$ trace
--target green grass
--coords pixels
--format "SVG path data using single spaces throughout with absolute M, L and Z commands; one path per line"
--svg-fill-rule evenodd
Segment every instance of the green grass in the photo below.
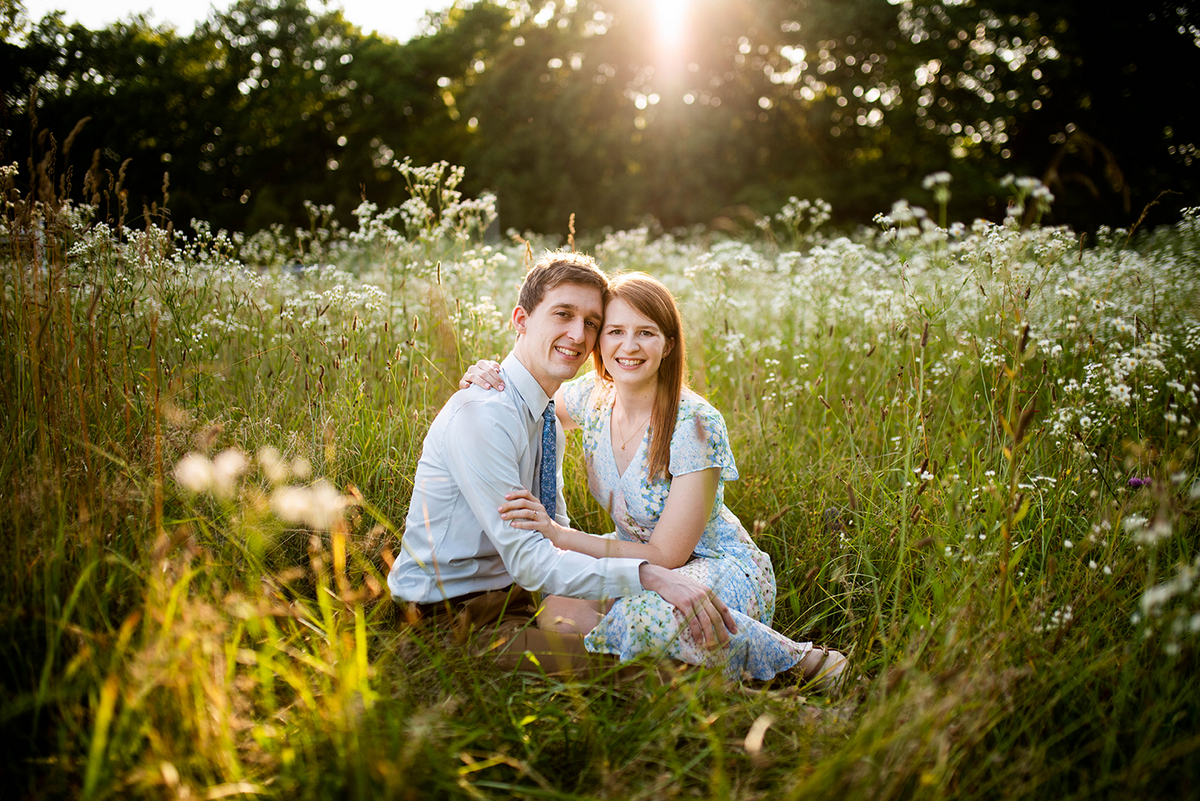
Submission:
M 526 245 L 479 241 L 491 213 L 485 202 L 452 217 L 454 175 L 410 168 L 409 185 L 436 210 L 429 218 L 362 209 L 360 231 L 339 230 L 315 207 L 311 230 L 240 237 L 199 229 L 187 242 L 154 221 L 116 226 L 92 221 L 91 211 L 6 195 L 0 300 L 2 571 L 0 586 L 0 770 L 21 797 L 525 798 L 1184 797 L 1200 792 L 1200 716 L 1196 421 L 1200 358 L 1200 217 L 1140 239 L 1105 231 L 1085 250 L 1070 230 L 981 225 L 951 232 L 894 215 L 888 232 L 833 239 L 811 231 L 783 253 L 773 238 L 661 237 L 625 231 L 590 245 L 608 270 L 648 269 L 676 291 L 689 327 L 693 385 L 726 414 L 742 479 L 727 488 L 727 501 L 773 558 L 779 586 L 776 627 L 848 651 L 861 682 L 834 699 L 728 683 L 712 672 L 608 676 L 581 684 L 499 673 L 400 623 L 384 585 L 425 430 L 467 363 L 511 347 L 506 317 L 525 265 Z M 233 449 L 249 461 L 225 486 L 190 492 L 179 464 L 189 452 L 210 458 Z M 606 513 L 591 499 L 572 439 L 567 504 L 583 529 L 607 531 Z M 827 532 L 822 513 L 840 507 L 849 528 Z M 271 447 L 289 475 L 271 475 Z M 335 486 L 324 502 L 302 493 Z

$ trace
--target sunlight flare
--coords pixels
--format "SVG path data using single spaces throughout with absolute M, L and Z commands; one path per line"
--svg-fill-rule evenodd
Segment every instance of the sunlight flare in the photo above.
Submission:
M 664 47 L 675 51 L 680 48 L 684 39 L 688 0 L 655 0 L 655 15 L 659 42 Z

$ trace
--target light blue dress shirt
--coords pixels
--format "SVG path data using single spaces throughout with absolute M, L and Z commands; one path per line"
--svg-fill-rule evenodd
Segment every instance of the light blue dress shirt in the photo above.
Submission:
M 501 518 L 498 509 L 506 493 L 526 487 L 537 497 L 543 412 L 550 398 L 513 353 L 500 365 L 505 391 L 487 390 L 474 386 L 456 393 L 439 412 L 425 437 L 401 547 L 387 579 L 390 591 L 397 601 L 433 602 L 470 593 L 505 588 L 513 582 L 529 590 L 594 600 L 622 597 L 642 592 L 638 569 L 645 559 L 598 558 L 557 548 L 539 532 L 517 529 Z M 557 423 L 557 521 L 568 525 L 562 494 L 563 431 Z

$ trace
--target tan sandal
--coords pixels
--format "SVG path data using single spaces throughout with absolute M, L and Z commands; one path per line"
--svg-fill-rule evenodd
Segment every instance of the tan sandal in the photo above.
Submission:
M 813 648 L 794 666 L 793 670 L 800 673 L 803 683 L 807 686 L 818 692 L 830 693 L 836 691 L 844 675 L 848 661 L 845 655 L 835 650 L 831 651 L 825 644 Z M 817 650 L 821 651 L 821 660 L 814 665 L 805 668 L 805 664 L 810 654 Z

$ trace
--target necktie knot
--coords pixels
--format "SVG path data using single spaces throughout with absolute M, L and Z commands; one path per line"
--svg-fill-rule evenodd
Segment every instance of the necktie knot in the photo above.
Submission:
M 550 518 L 554 518 L 556 511 L 556 497 L 557 493 L 556 478 L 556 444 L 555 405 L 552 399 L 544 410 L 541 449 L 541 460 L 539 480 L 539 500 L 545 508 Z

